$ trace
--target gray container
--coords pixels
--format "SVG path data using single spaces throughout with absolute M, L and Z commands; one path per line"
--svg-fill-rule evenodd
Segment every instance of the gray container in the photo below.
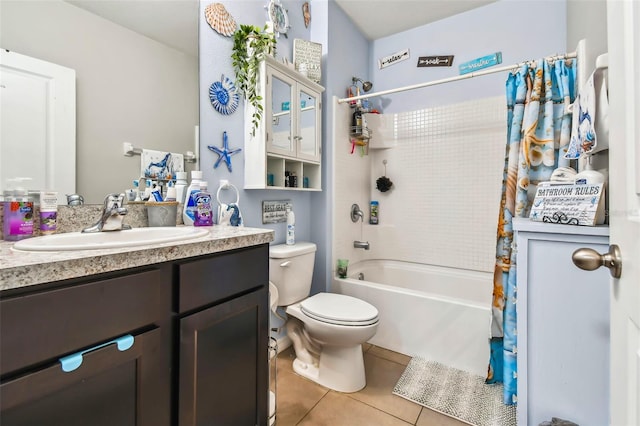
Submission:
M 148 218 L 148 226 L 153 227 L 176 226 L 177 220 L 178 201 L 165 201 L 163 202 L 145 202 Z

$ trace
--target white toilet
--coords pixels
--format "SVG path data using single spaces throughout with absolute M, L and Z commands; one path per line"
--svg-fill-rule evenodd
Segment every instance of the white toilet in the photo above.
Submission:
M 286 324 L 287 334 L 292 341 L 296 355 L 293 366 L 295 372 L 328 388 L 342 392 L 355 392 L 363 388 L 366 384 L 363 355 L 361 345 L 376 334 L 378 323 L 378 312 L 376 308 L 365 301 L 349 296 L 330 293 L 319 293 L 309 298 L 315 258 L 316 245 L 308 242 L 299 242 L 294 245 L 274 245 L 270 247 L 270 280 L 278 290 L 278 305 L 286 307 L 285 311 L 288 316 Z

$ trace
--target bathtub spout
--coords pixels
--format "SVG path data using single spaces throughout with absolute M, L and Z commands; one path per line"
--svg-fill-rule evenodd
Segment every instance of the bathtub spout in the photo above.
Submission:
M 370 245 L 368 241 L 354 241 L 354 248 L 362 248 L 366 250 L 368 250 L 370 249 Z

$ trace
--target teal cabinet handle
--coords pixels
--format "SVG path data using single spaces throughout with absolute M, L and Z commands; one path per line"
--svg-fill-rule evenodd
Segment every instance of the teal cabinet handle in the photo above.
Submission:
M 134 337 L 128 334 L 112 340 L 82 351 L 60 358 L 61 367 L 64 372 L 70 372 L 75 370 L 80 367 L 83 361 L 83 354 L 99 349 L 114 343 L 116 344 L 119 351 L 125 351 L 132 347 L 134 343 Z

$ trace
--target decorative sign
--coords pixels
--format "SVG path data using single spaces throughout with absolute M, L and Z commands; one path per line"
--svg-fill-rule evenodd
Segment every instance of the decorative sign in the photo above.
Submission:
M 538 187 L 530 214 L 530 220 L 554 223 L 591 226 L 604 223 L 604 191 L 603 184 L 583 185 L 541 183 Z
M 322 44 L 316 43 L 301 39 L 294 39 L 293 56 L 293 60 L 296 70 L 300 71 L 300 64 L 306 64 L 307 68 L 307 74 L 309 79 L 320 84 L 321 76 Z
M 382 58 L 378 60 L 379 68 L 382 69 L 389 66 L 405 60 L 409 59 L 410 55 L 409 52 L 409 48 L 403 50 L 386 57 Z
M 459 65 L 459 70 L 460 74 L 465 74 L 492 66 L 502 63 L 502 57 L 501 52 L 496 52 L 496 53 L 484 56 L 464 63 Z
M 452 66 L 454 55 L 445 55 L 441 56 L 427 56 L 419 57 L 418 60 L 417 67 L 435 67 L 448 66 L 448 67 Z
M 291 200 L 283 200 L 279 201 L 262 201 L 262 223 L 264 224 L 286 222 L 286 206 L 292 206 Z

